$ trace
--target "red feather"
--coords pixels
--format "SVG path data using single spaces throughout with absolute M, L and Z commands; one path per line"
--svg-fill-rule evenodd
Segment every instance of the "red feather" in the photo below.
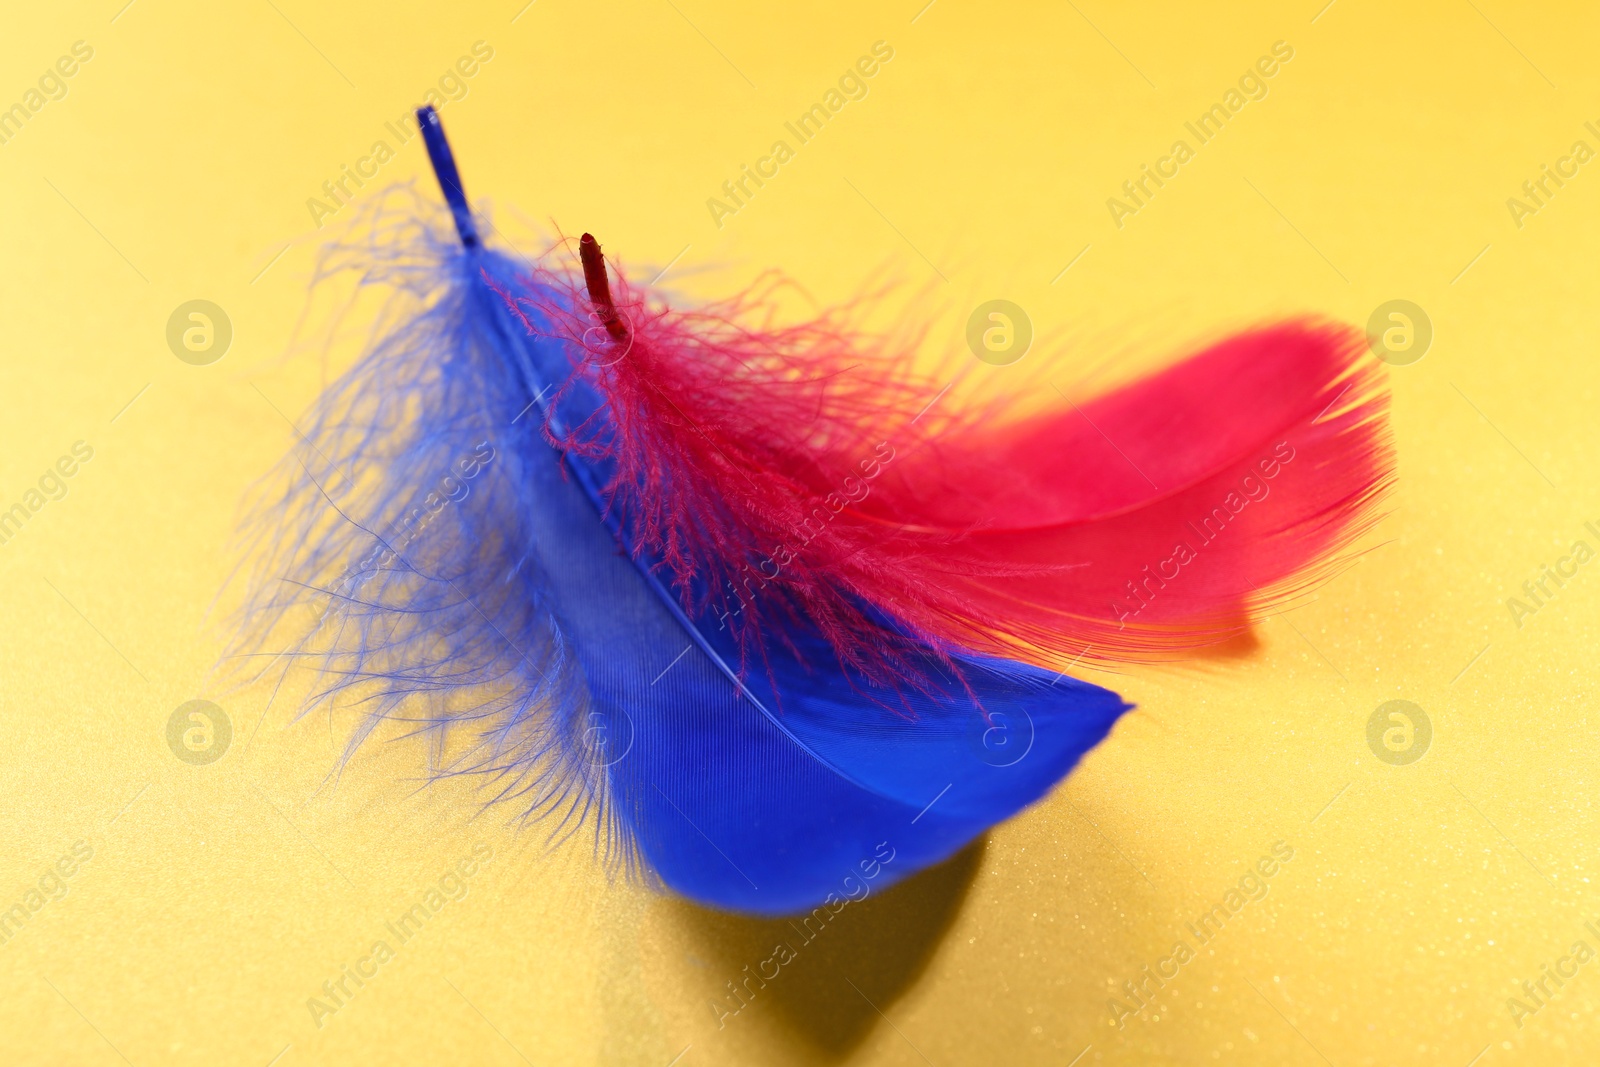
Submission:
M 942 435 L 890 474 L 889 483 L 872 501 L 874 518 L 952 532 L 969 530 L 928 568 L 949 599 L 914 601 L 902 611 L 911 623 L 969 648 L 1027 659 L 1085 656 L 1110 661 L 1154 658 L 1229 639 L 1261 614 L 1327 576 L 1347 547 L 1377 518 L 1376 504 L 1393 479 L 1393 456 L 1385 424 L 1387 392 L 1356 331 L 1330 323 L 1290 322 L 1235 335 L 1157 374 L 1096 399 L 1001 426 L 977 425 Z
M 549 299 L 520 299 L 566 338 L 582 359 L 579 375 L 602 391 L 617 428 L 602 438 L 586 426 L 573 428 L 559 444 L 617 463 L 607 496 L 635 551 L 656 558 L 690 611 L 710 608 L 736 628 L 747 659 L 759 658 L 764 619 L 804 614 L 849 663 L 881 681 L 906 680 L 905 637 L 1058 667 L 1077 660 L 1124 661 L 1169 655 L 1237 636 L 1256 616 L 1322 580 L 1376 516 L 1375 506 L 1393 478 L 1383 382 L 1353 329 L 1312 321 L 1282 323 L 1231 337 L 1157 374 L 1090 401 L 1008 421 L 994 409 L 921 419 L 939 385 L 909 373 L 919 336 L 884 338 L 854 328 L 852 307 L 792 327 L 774 324 L 774 282 L 731 301 L 693 311 L 671 309 L 616 276 L 617 323 L 606 312 L 579 319 L 571 309 L 589 306 L 577 271 L 540 269 L 528 287 Z

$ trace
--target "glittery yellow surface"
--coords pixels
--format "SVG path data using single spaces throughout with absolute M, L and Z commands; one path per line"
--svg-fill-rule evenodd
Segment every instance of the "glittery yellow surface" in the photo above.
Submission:
M 7 7 L 0 49 L 0 116 L 0 510 L 20 503 L 27 520 L 0 544 L 0 938 L 0 1063 L 9 1064 L 1006 1064 L 1586 1064 L 1600 1061 L 1594 655 L 1600 599 L 1595 244 L 1600 215 L 1600 86 L 1591 56 L 1600 21 L 1592 6 L 1462 2 L 1233 4 L 734 3 L 690 1 L 316 4 L 301 0 L 74 0 Z M 1274 314 L 1314 311 L 1362 325 L 1389 300 L 1414 303 L 1433 333 L 1389 368 L 1400 485 L 1369 553 L 1310 600 L 1214 656 L 1102 678 L 1139 705 L 1058 791 L 941 869 L 848 908 L 737 1010 L 727 991 L 792 935 L 779 924 L 720 916 L 604 878 L 581 837 L 551 850 L 453 786 L 417 791 L 415 748 L 377 745 L 333 782 L 338 723 L 263 712 L 261 694 L 223 695 L 207 678 L 220 646 L 206 613 L 231 564 L 226 546 L 241 490 L 284 452 L 324 373 L 316 355 L 290 348 L 317 232 L 354 214 L 326 189 L 428 177 L 419 140 L 401 145 L 386 125 L 435 90 L 471 192 L 511 218 L 595 231 L 611 251 L 694 299 L 781 266 L 821 302 L 849 296 L 887 262 L 947 310 L 929 350 L 959 349 L 966 310 L 989 298 L 1014 300 L 1059 347 L 1054 374 L 1117 377 L 1142 353 Z M 221 360 L 175 356 L 167 321 L 192 299 L 220 307 L 233 336 Z M 837 113 L 803 145 L 785 131 L 880 43 L 893 56 L 846 85 Z M 747 164 L 770 176 L 735 204 L 723 190 Z M 1188 128 L 1217 103 L 1228 119 L 1202 139 Z M 206 719 L 168 721 L 189 700 L 218 701 Z M 430 919 L 390 931 L 420 901 Z

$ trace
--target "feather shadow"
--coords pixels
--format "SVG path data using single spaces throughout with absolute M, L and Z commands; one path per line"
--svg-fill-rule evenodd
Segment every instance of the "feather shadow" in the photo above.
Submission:
M 793 1062 L 831 1064 L 848 1058 L 925 972 L 957 918 L 976 878 L 987 842 L 987 834 L 942 863 L 842 909 L 823 929 L 810 928 L 811 941 L 796 920 L 757 918 L 710 910 L 685 901 L 674 904 L 678 921 L 702 948 L 703 954 L 731 978 L 746 981 L 744 968 L 753 960 L 767 959 L 779 942 L 795 947 L 795 958 L 780 969 L 775 979 L 743 986 L 749 999 L 735 1017 L 723 1017 L 724 1026 L 745 1025 L 747 1015 L 758 1015 L 793 1040 Z M 738 1003 L 730 994 L 724 1004 L 731 1008 Z

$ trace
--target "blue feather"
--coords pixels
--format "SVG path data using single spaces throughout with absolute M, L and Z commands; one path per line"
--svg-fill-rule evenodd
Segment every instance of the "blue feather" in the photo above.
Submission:
M 335 246 L 327 264 L 397 293 L 377 342 L 319 401 L 304 435 L 252 517 L 256 564 L 239 650 L 310 667 L 319 681 L 310 703 L 359 707 L 349 752 L 385 722 L 400 721 L 429 739 L 433 775 L 479 775 L 493 796 L 568 833 L 588 823 L 609 858 L 704 904 L 753 914 L 796 914 L 869 880 L 878 888 L 940 861 L 1048 792 L 1129 708 L 1115 693 L 1020 663 L 925 650 L 922 686 L 890 695 L 845 665 L 802 618 L 766 642 L 764 669 L 740 673 L 735 637 L 713 617 L 685 609 L 708 598 L 676 595 L 658 578 L 660 561 L 630 542 L 624 519 L 606 508 L 600 490 L 610 474 L 605 462 L 557 449 L 564 428 L 607 418 L 604 401 L 575 375 L 576 353 L 551 330 L 530 330 L 507 309 L 503 293 L 529 294 L 530 278 L 514 259 L 481 244 L 435 115 L 420 115 L 460 239 L 450 239 L 420 213 L 381 208 L 370 246 Z

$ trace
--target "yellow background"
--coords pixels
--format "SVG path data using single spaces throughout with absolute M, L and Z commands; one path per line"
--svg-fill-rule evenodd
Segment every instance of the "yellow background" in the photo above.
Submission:
M 0 907 L 10 906 L 80 839 L 94 855 L 0 952 L 0 1062 L 7 1064 L 516 1064 L 955 1063 L 1528 1064 L 1600 1060 L 1600 963 L 1590 963 L 1519 1029 L 1505 1003 L 1598 919 L 1593 709 L 1600 565 L 1587 566 L 1519 629 L 1504 603 L 1598 519 L 1594 305 L 1600 164 L 1591 164 L 1518 229 L 1505 202 L 1600 119 L 1593 8 L 1488 1 L 1196 4 L 898 2 L 773 5 L 686 1 L 316 4 L 301 0 L 102 0 L 9 6 L 0 38 L 0 105 L 15 101 L 78 39 L 95 55 L 0 153 L 0 504 L 9 506 L 78 439 L 95 455 L 0 553 Z M 552 852 L 454 786 L 416 792 L 417 750 L 378 745 L 331 783 L 336 727 L 207 688 L 220 643 L 205 614 L 230 565 L 227 544 L 242 489 L 282 454 L 322 375 L 316 355 L 288 349 L 314 247 L 307 203 L 479 39 L 495 53 L 444 112 L 471 194 L 539 223 L 591 231 L 646 279 L 687 247 L 665 283 L 695 299 L 780 266 L 823 301 L 848 297 L 886 261 L 948 310 L 928 349 L 958 349 L 964 310 L 995 296 L 1017 301 L 1066 351 L 1019 363 L 1014 383 L 1125 373 L 1123 358 L 1273 314 L 1311 311 L 1362 324 L 1381 302 L 1404 297 L 1427 309 L 1437 336 L 1423 361 L 1391 370 L 1400 482 L 1391 513 L 1360 564 L 1223 656 L 1104 678 L 1140 706 L 1059 790 L 945 869 L 849 909 L 746 1010 L 718 1030 L 707 1000 L 771 950 L 773 925 L 719 916 L 605 880 L 582 837 Z M 1295 856 L 1142 1016 L 1112 1027 L 1106 1002 L 1281 839 Z M 869 88 L 719 230 L 704 203 L 880 39 L 896 50 Z M 1117 229 L 1104 203 L 1281 39 L 1295 57 L 1144 209 Z M 454 902 L 319 1029 L 305 1004 L 476 843 L 495 854 Z M 164 741 L 171 711 L 196 696 L 224 700 L 236 737 L 219 763 L 182 764 Z M 166 348 L 168 314 L 194 297 L 225 307 L 236 335 L 222 362 L 190 367 Z M 1435 737 L 1419 763 L 1389 767 L 1367 749 L 1367 717 L 1394 697 L 1425 708 Z M 427 176 L 414 139 L 379 180 Z

